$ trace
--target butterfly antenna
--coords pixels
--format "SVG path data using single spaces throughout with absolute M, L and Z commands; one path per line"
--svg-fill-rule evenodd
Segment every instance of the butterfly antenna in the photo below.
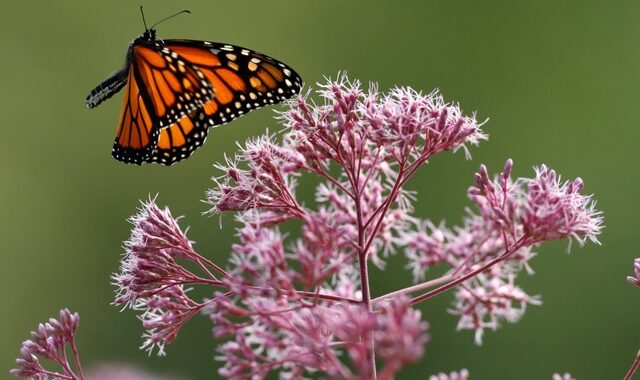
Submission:
M 145 16 L 143 11 L 143 7 L 144 6 L 140 5 L 140 9 L 141 13 L 144 26 L 146 31 L 148 31 L 149 30 L 146 23 Z
M 178 12 L 163 19 L 157 22 L 151 26 L 151 29 L 154 29 L 155 26 L 167 20 L 177 16 L 181 14 L 186 13 L 190 14 L 191 12 L 188 10 L 183 10 L 179 12 Z

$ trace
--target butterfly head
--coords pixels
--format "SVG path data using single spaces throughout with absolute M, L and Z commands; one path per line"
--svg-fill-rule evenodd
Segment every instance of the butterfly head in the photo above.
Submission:
M 147 25 L 142 5 L 141 4 L 140 9 L 143 23 L 145 30 L 143 34 L 134 41 L 134 45 L 136 42 L 149 41 L 154 41 L 156 38 L 156 33 L 155 26 L 167 20 L 184 13 L 192 13 L 188 10 L 183 10 L 164 18 L 157 22 L 152 25 L 151 27 L 147 27 Z
M 144 41 L 154 41 L 156 38 L 156 30 L 154 29 L 146 29 L 142 35 L 135 40 L 139 42 Z
M 188 10 L 183 10 L 164 18 L 159 21 L 155 23 L 150 27 L 147 27 L 147 25 L 142 5 L 140 5 L 140 9 L 143 23 L 145 29 L 144 33 L 140 37 L 136 38 L 132 44 L 133 45 L 139 42 L 154 41 L 156 38 L 156 33 L 155 26 L 167 20 L 184 13 L 192 13 Z

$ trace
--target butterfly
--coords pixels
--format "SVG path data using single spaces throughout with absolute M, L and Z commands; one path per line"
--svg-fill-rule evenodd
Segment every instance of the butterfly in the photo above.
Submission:
M 260 107 L 281 102 L 299 93 L 303 83 L 301 77 L 289 66 L 271 57 L 243 47 L 222 43 L 204 41 L 173 39 L 158 39 L 154 28 L 159 22 L 147 29 L 143 12 L 144 33 L 132 41 L 128 48 L 124 68 L 110 76 L 91 91 L 86 99 L 87 108 L 94 108 L 124 88 L 123 102 L 112 152 L 113 157 L 122 162 L 140 165 L 144 163 L 158 163 L 169 165 L 189 157 L 206 139 L 209 127 L 221 125 Z M 188 11 L 182 11 L 161 21 L 177 15 Z

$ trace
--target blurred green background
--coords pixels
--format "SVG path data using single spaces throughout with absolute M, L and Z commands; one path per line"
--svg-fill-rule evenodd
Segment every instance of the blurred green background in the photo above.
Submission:
M 474 379 L 549 379 L 554 371 L 569 371 L 580 380 L 622 378 L 640 345 L 640 290 L 626 283 L 637 249 L 640 183 L 638 178 L 640 30 L 638 1 L 438 1 L 191 1 L 144 1 L 148 20 L 157 20 L 185 7 L 193 12 L 160 25 L 160 38 L 189 38 L 228 42 L 255 49 L 286 61 L 302 75 L 308 86 L 343 69 L 353 78 L 378 82 L 383 90 L 398 84 L 426 91 L 439 87 L 447 100 L 458 101 L 467 113 L 476 111 L 492 139 L 472 149 L 473 161 L 465 161 L 463 154 L 442 154 L 418 174 L 409 187 L 419 192 L 417 215 L 456 224 L 468 202 L 464 196 L 477 166 L 485 162 L 494 173 L 508 157 L 514 158 L 516 176 L 532 176 L 531 166 L 546 163 L 567 177 L 581 176 L 607 218 L 601 246 L 574 247 L 568 256 L 565 242 L 544 245 L 532 263 L 537 274 L 519 281 L 530 294 L 543 294 L 544 306 L 530 308 L 520 323 L 487 333 L 483 347 L 474 346 L 472 332 L 455 333 L 456 318 L 446 313 L 452 294 L 444 295 L 421 307 L 432 329 L 425 359 L 403 372 L 401 378 L 425 379 L 434 372 L 467 367 Z M 201 203 L 214 171 L 211 165 L 233 152 L 234 142 L 278 127 L 271 109 L 257 111 L 211 133 L 207 143 L 190 159 L 171 167 L 123 165 L 109 156 L 122 95 L 89 112 L 83 102 L 89 90 L 122 64 L 127 44 L 143 31 L 137 1 L 4 1 L 0 16 L 1 78 L 0 214 L 2 318 L 0 325 L 0 378 L 7 378 L 21 343 L 38 323 L 66 306 L 82 315 L 78 341 L 85 367 L 112 361 L 136 363 L 154 371 L 181 375 L 190 379 L 218 379 L 209 321 L 201 316 L 185 327 L 165 358 L 149 357 L 139 350 L 141 328 L 134 314 L 109 306 L 114 292 L 108 276 L 118 268 L 122 242 L 130 235 L 126 219 L 149 194 L 159 193 L 158 203 L 170 206 L 175 215 L 187 215 L 183 222 L 200 251 L 222 263 L 234 238 L 230 223 L 221 231 L 217 219 L 200 216 L 207 206 Z M 400 256 L 372 278 L 375 295 L 407 283 Z

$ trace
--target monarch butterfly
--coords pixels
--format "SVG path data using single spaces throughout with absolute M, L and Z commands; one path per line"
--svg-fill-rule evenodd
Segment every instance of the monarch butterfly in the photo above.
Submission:
M 204 41 L 172 39 L 164 40 L 156 38 L 155 26 L 162 21 L 187 11 L 182 11 L 164 19 L 148 28 L 142 12 L 145 29 L 143 34 L 132 41 L 128 48 L 124 68 L 113 74 L 90 92 L 86 99 L 87 108 L 93 108 L 126 87 L 112 154 L 117 160 L 138 165 L 145 163 L 158 163 L 169 165 L 189 157 L 206 140 L 208 128 L 224 124 L 257 108 L 282 101 L 298 93 L 302 86 L 302 79 L 292 68 L 275 59 L 252 50 L 228 44 Z

